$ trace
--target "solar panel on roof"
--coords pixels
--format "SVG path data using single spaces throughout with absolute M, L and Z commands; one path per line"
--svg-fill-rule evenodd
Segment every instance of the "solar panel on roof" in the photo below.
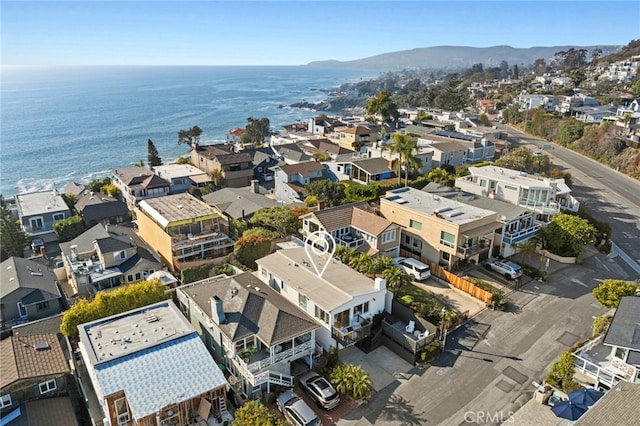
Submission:
M 464 140 L 469 141 L 474 141 L 478 138 L 462 133 L 453 131 L 440 130 L 436 130 L 431 133 L 438 136 L 440 136 Z

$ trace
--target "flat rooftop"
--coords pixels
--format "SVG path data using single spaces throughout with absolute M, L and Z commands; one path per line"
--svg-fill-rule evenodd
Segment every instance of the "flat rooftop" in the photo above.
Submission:
M 563 179 L 552 179 L 540 176 L 533 175 L 526 172 L 489 165 L 481 167 L 469 167 L 470 176 L 480 176 L 489 178 L 497 181 L 501 181 L 505 182 L 512 181 L 523 187 L 548 188 L 555 185 L 560 192 L 571 192 L 571 190 L 566 184 Z
M 438 213 L 442 219 L 458 225 L 462 225 L 486 218 L 496 216 L 495 212 L 490 210 L 479 208 L 438 195 L 421 191 L 410 187 L 406 187 L 387 192 L 381 199 L 401 205 L 409 209 L 419 211 L 427 215 Z
M 333 258 L 328 254 L 318 255 L 309 250 L 310 256 L 308 256 L 304 247 L 299 246 L 294 248 L 281 249 L 272 254 L 257 260 L 258 266 L 263 266 L 288 285 L 296 288 L 298 292 L 306 296 L 325 309 L 332 310 L 350 301 L 355 297 L 375 292 L 374 281 L 366 276 L 352 269 Z M 312 261 L 320 271 L 327 265 L 322 277 L 318 276 L 316 271 L 310 261 Z
M 207 176 L 207 173 L 194 166 L 190 164 L 171 164 L 167 165 L 155 166 L 154 170 L 157 175 L 167 180 L 186 176 L 189 177 L 203 175 Z
M 79 326 L 80 338 L 86 349 L 94 366 L 95 365 L 109 361 L 194 333 L 193 327 L 178 310 L 173 303 L 165 301 L 138 309 L 88 323 Z
M 15 195 L 16 203 L 20 213 L 20 216 L 29 216 L 62 211 L 68 211 L 69 209 L 62 197 L 53 191 L 45 191 L 39 192 Z
M 190 223 L 192 219 L 205 218 L 214 218 L 219 216 L 214 208 L 187 193 L 177 194 L 154 198 L 147 199 L 140 201 L 139 208 L 155 220 L 159 224 L 164 227 L 171 223 L 184 221 Z

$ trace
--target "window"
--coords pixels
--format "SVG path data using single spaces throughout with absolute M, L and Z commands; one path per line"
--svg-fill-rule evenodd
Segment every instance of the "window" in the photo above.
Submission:
M 17 302 L 18 312 L 20 317 L 22 318 L 26 318 L 28 315 L 27 308 L 21 303 L 23 302 Z
M 482 187 L 486 187 L 487 185 L 487 181 L 485 179 L 481 179 L 480 182 L 480 186 Z
M 39 311 L 47 310 L 49 308 L 49 304 L 46 300 L 45 302 L 43 302 L 36 304 L 36 310 Z
M 387 231 L 383 233 L 382 238 L 382 244 L 393 241 L 396 239 L 396 231 L 395 229 L 393 230 Z
M 57 213 L 53 214 L 53 220 L 54 222 L 59 221 L 64 219 L 65 217 L 64 213 Z
M 368 301 L 354 307 L 354 316 L 364 313 L 367 313 L 369 310 L 369 303 Z
M 130 421 L 130 417 L 127 403 L 125 398 L 121 398 L 114 401 L 114 406 L 117 419 L 118 425 L 122 425 L 126 424 Z
M 504 185 L 505 189 L 513 191 L 517 191 L 517 187 L 509 185 Z
M 422 230 L 422 223 L 414 220 L 412 219 L 410 219 L 409 226 L 411 228 L 420 231 Z
M 132 282 L 133 280 L 133 276 L 132 274 L 128 274 L 127 277 L 127 282 Z
M 307 305 L 308 299 L 305 295 L 299 294 L 299 307 L 300 307 L 305 310 L 307 309 Z
M 39 390 L 41 394 L 44 394 L 52 391 L 56 389 L 57 389 L 56 383 L 55 379 L 53 379 L 48 381 L 40 383 L 39 386 Z
M 315 308 L 315 317 L 327 324 L 329 324 L 329 314 L 316 305 Z
M 32 230 L 40 230 L 44 228 L 43 221 L 44 220 L 40 217 L 36 218 L 31 218 L 30 221 L 30 225 Z
M 3 408 L 11 406 L 12 404 L 11 396 L 8 394 L 6 395 L 2 395 L 0 398 L 0 408 Z
M 116 255 L 116 259 L 118 260 L 122 260 L 126 259 L 126 253 L 125 251 L 121 251 Z
M 142 280 L 141 279 L 141 273 L 139 272 L 135 274 L 135 277 L 136 281 Z
M 444 245 L 451 248 L 455 247 L 455 237 L 454 235 L 444 231 L 441 231 L 440 244 Z
M 620 359 L 624 361 L 626 361 L 627 349 L 619 347 L 617 347 L 615 353 L 615 357 Z

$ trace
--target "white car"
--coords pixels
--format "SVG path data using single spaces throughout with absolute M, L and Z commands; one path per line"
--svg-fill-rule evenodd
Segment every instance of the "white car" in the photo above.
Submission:
M 413 258 L 398 257 L 394 259 L 394 263 L 408 274 L 418 281 L 428 279 L 431 275 L 429 266 Z
M 523 275 L 523 270 L 521 266 L 514 263 L 514 262 L 503 260 L 490 260 L 485 264 L 485 268 L 490 271 L 494 271 L 500 274 L 505 276 L 506 279 L 515 279 Z

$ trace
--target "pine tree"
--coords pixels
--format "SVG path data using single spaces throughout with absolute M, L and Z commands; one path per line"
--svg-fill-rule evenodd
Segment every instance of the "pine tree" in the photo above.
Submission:
M 148 139 L 147 143 L 148 147 L 148 161 L 149 167 L 153 167 L 163 165 L 162 160 L 159 155 L 158 151 L 155 146 L 152 140 Z
M 1 246 L 3 256 L 11 257 L 12 256 L 23 257 L 24 253 L 24 248 L 30 244 L 30 237 L 21 229 L 19 222 L 15 219 L 3 197 L 0 194 L 0 248 Z

